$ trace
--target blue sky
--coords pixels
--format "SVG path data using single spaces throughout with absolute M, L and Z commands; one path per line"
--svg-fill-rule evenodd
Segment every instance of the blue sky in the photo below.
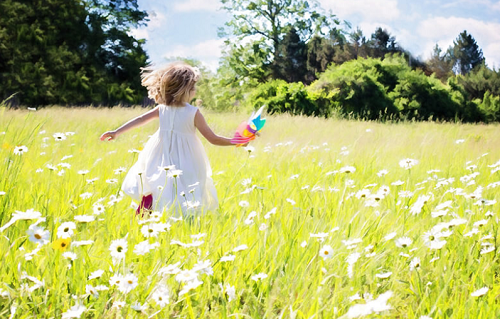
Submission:
M 425 59 L 429 56 L 437 42 L 443 50 L 448 48 L 463 30 L 467 30 L 475 39 L 483 51 L 488 66 L 498 69 L 500 65 L 500 0 L 338 0 L 318 0 L 322 7 L 333 12 L 341 20 L 345 20 L 351 23 L 353 28 L 360 27 L 368 39 L 377 26 L 387 29 L 400 45 L 415 55 Z M 138 0 L 140 9 L 149 11 L 151 20 L 147 26 L 133 31 L 137 36 L 146 39 L 146 49 L 152 62 L 156 64 L 163 64 L 168 57 L 186 57 L 198 59 L 214 71 L 217 67 L 223 42 L 217 35 L 217 28 L 222 26 L 230 17 L 223 11 L 219 10 L 220 5 L 219 0 Z

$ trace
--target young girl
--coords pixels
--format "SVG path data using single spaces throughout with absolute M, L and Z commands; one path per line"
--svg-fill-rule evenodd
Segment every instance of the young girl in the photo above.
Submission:
M 195 85 L 199 78 L 199 72 L 194 68 L 184 63 L 174 63 L 156 70 L 146 70 L 142 75 L 142 83 L 148 90 L 149 97 L 154 99 L 158 105 L 154 109 L 131 120 L 115 130 L 103 133 L 100 140 L 112 140 L 123 133 L 133 128 L 143 125 L 154 119 L 159 118 L 159 129 L 149 140 L 140 154 L 137 161 L 126 175 L 121 189 L 134 199 L 142 202 L 137 211 L 138 214 L 143 208 L 161 211 L 172 207 L 177 216 L 179 212 L 183 214 L 216 209 L 218 205 L 216 190 L 211 177 L 212 173 L 209 162 L 201 142 L 196 134 L 196 129 L 212 144 L 222 146 L 234 145 L 228 138 L 217 135 L 211 130 L 198 108 L 189 104 L 195 95 L 196 89 Z

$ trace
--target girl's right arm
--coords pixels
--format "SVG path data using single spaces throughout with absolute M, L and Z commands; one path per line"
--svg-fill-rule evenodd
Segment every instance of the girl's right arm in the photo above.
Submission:
M 221 146 L 233 146 L 235 145 L 231 143 L 231 139 L 224 137 L 218 135 L 213 132 L 206 122 L 205 118 L 203 116 L 199 110 L 197 110 L 194 121 L 196 127 L 200 132 L 211 144 Z
M 145 124 L 154 119 L 159 117 L 159 108 L 158 106 L 153 109 L 127 122 L 117 129 L 113 131 L 109 131 L 102 134 L 100 138 L 101 141 L 110 140 L 114 139 L 123 133 L 131 129 Z

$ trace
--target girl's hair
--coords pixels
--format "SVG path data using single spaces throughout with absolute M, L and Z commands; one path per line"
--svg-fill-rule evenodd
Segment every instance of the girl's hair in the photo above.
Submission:
M 194 87 L 200 76 L 199 70 L 183 62 L 175 62 L 154 70 L 151 66 L 142 69 L 142 85 L 146 87 L 148 91 L 148 96 L 153 99 L 159 104 L 163 104 L 173 106 L 183 106 L 185 99 L 189 96 L 190 92 Z

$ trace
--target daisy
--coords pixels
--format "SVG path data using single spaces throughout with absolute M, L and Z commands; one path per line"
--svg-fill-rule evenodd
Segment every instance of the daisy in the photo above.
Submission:
M 242 251 L 248 249 L 248 246 L 244 244 L 236 247 L 231 251 L 236 252 Z
M 181 170 L 176 169 L 168 171 L 167 176 L 167 177 L 172 178 L 176 178 L 183 174 L 183 171 Z
M 88 280 L 90 280 L 94 279 L 99 278 L 104 274 L 104 270 L 97 270 L 93 272 L 89 275 Z
M 243 201 L 245 200 L 239 202 L 239 206 L 244 208 L 249 207 L 249 202 L 247 201 Z
M 148 225 L 143 225 L 141 229 L 141 233 L 142 233 L 144 237 L 148 238 L 155 237 L 155 238 L 157 237 L 159 233 L 159 229 L 157 225 L 158 224 L 146 224 Z
M 399 165 L 403 168 L 408 169 L 406 170 L 410 169 L 417 164 L 418 164 L 418 160 L 406 158 L 406 159 L 401 160 L 399 163 Z
M 495 251 L 495 246 L 493 245 L 489 245 L 491 246 L 487 246 L 481 249 L 480 253 L 481 255 L 489 253 Z
M 232 300 L 236 299 L 236 292 L 235 287 L 228 284 L 226 284 L 224 288 L 224 292 L 227 294 L 228 298 L 228 302 L 231 302 Z
M 47 244 L 50 240 L 50 232 L 41 227 L 35 226 L 36 225 L 31 225 L 27 231 L 28 236 L 30 241 L 35 243 L 39 245 L 43 245 Z
M 255 151 L 255 148 L 249 145 L 243 148 L 249 153 L 249 154 Z
M 123 301 L 114 301 L 112 305 L 112 308 L 119 309 L 121 309 L 125 307 L 126 303 Z
M 125 255 L 128 249 L 128 245 L 127 240 L 125 238 L 121 239 L 113 240 L 111 244 L 109 249 L 111 253 L 111 256 L 116 259 L 121 259 L 125 258 Z
M 405 248 L 409 247 L 412 243 L 413 242 L 411 238 L 407 237 L 399 237 L 395 242 L 396 246 L 401 248 Z
M 186 283 L 183 287 L 183 289 L 179 292 L 179 296 L 181 296 L 196 288 L 202 284 L 204 282 L 197 279 L 196 279 Z
M 331 258 L 332 258 L 333 254 L 333 248 L 327 244 L 320 249 L 319 255 L 325 260 Z
M 414 270 L 418 268 L 420 268 L 420 258 L 416 257 L 412 259 L 410 263 L 410 270 Z
M 94 286 L 90 285 L 86 285 L 85 289 L 86 291 L 86 295 L 91 295 L 95 298 L 97 298 L 99 297 L 99 293 L 97 289 Z
M 386 175 L 388 174 L 388 170 L 384 169 L 382 170 L 380 170 L 377 174 L 377 176 L 381 177 Z
M 356 171 L 356 168 L 352 166 L 346 166 L 341 168 L 340 169 L 340 173 L 352 173 Z
M 134 310 L 138 312 L 145 312 L 143 311 L 147 310 L 147 303 L 145 303 L 142 305 L 137 301 L 132 304 L 131 305 L 130 307 Z
M 133 274 L 128 274 L 123 277 L 123 279 L 118 286 L 118 290 L 122 292 L 123 293 L 127 294 L 132 290 L 138 286 L 138 278 Z
M 66 135 L 63 133 L 56 133 L 54 134 L 53 135 L 54 139 L 57 141 L 67 140 L 65 139 L 67 138 Z
M 192 271 L 199 272 L 203 274 L 206 274 L 210 276 L 214 274 L 210 259 L 205 261 L 201 261 L 197 262 L 198 263 L 194 265 Z
M 118 183 L 118 179 L 108 179 L 107 178 L 106 183 L 111 184 L 116 184 Z
M 220 262 L 223 262 L 234 261 L 235 257 L 235 255 L 227 255 L 229 256 L 224 256 L 220 258 Z
M 21 155 L 27 152 L 28 150 L 29 149 L 25 146 L 24 145 L 20 146 L 16 146 L 14 149 L 14 154 L 17 155 Z
M 250 225 L 254 223 L 254 219 L 257 215 L 257 212 L 255 211 L 251 211 L 253 212 L 250 212 L 248 216 L 244 222 L 246 225 Z
M 381 273 L 374 275 L 378 278 L 384 279 L 389 278 L 392 274 L 392 272 L 389 272 L 385 273 Z
M 198 278 L 198 275 L 196 271 L 190 270 L 182 270 L 175 276 L 176 281 L 181 282 L 187 282 L 195 280 Z
M 145 240 L 134 246 L 134 254 L 139 255 L 144 255 L 149 252 L 152 248 L 152 245 L 150 245 L 148 240 Z
M 76 318 L 80 318 L 80 317 L 87 309 L 85 306 L 78 304 L 69 309 L 69 310 L 61 314 L 63 319 Z
M 252 276 L 251 277 L 252 280 L 257 281 L 264 279 L 268 277 L 268 275 L 264 273 L 260 273 Z
M 485 295 L 489 290 L 489 288 L 488 287 L 485 287 L 481 288 L 471 293 L 471 296 L 474 297 L 479 297 Z
M 169 292 L 167 287 L 162 285 L 156 289 L 152 295 L 152 298 L 158 306 L 162 308 L 169 304 L 170 300 Z
M 76 260 L 77 259 L 77 255 L 75 253 L 71 252 L 65 252 L 64 254 L 63 252 L 63 257 L 72 261 Z
M 100 204 L 101 203 L 97 203 L 93 205 L 93 214 L 96 215 L 100 215 L 105 212 L 105 208 L 104 205 Z
M 179 268 L 180 262 L 178 262 L 175 264 L 167 265 L 167 266 L 160 269 L 158 273 L 159 275 L 164 276 L 170 274 L 176 274 L 180 272 L 182 270 Z
M 60 238 L 68 238 L 72 236 L 76 228 L 76 224 L 73 222 L 65 222 L 59 226 L 57 232 L 57 237 Z
M 74 219 L 79 222 L 83 223 L 87 223 L 91 222 L 95 220 L 95 217 L 90 215 L 76 215 L 78 216 L 74 216 Z
M 109 284 L 112 286 L 119 286 L 122 282 L 124 280 L 124 276 L 120 274 L 114 274 L 109 280 Z
M 83 246 L 90 245 L 95 242 L 92 240 L 85 240 L 81 241 L 76 241 L 72 242 L 72 246 Z
M 114 174 L 121 174 L 125 172 L 126 172 L 127 169 L 124 167 L 120 167 L 114 170 Z

